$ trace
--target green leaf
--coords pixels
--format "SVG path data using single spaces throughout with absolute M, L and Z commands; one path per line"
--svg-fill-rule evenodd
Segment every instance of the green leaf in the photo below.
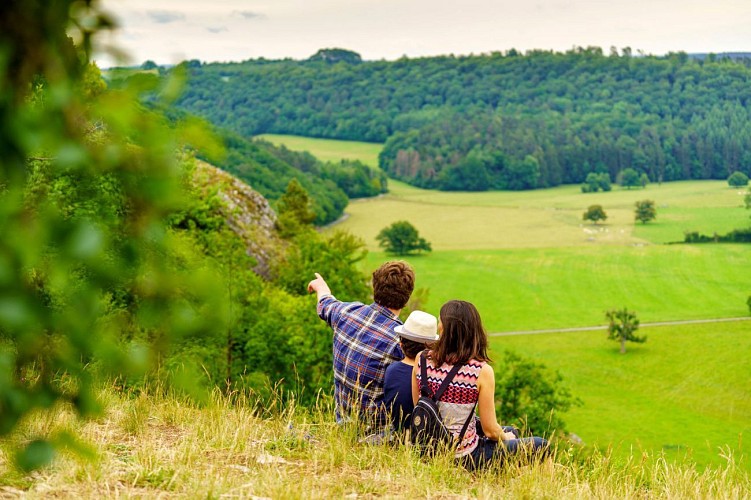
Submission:
M 44 440 L 34 440 L 27 445 L 25 449 L 21 450 L 16 457 L 16 462 L 19 468 L 28 472 L 41 468 L 51 463 L 55 455 L 55 450 L 51 443 Z

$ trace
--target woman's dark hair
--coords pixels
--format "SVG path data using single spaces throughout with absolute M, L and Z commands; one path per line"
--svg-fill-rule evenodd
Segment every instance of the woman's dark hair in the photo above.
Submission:
M 424 343 L 411 340 L 405 338 L 401 338 L 400 340 L 403 353 L 407 357 L 413 359 L 422 351 L 426 349 L 431 349 L 434 343 Z
M 443 330 L 438 340 L 431 351 L 430 356 L 435 366 L 439 367 L 445 363 L 453 365 L 458 363 L 465 364 L 471 359 L 479 361 L 491 361 L 487 353 L 488 341 L 479 313 L 474 305 L 468 302 L 459 300 L 451 300 L 443 305 L 439 315 Z

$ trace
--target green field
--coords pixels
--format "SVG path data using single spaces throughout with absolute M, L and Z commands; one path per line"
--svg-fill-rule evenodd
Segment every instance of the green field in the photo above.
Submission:
M 255 137 L 270 142 L 275 145 L 285 145 L 288 149 L 309 152 L 321 160 L 338 162 L 342 159 L 357 160 L 372 167 L 378 167 L 378 158 L 382 145 L 372 143 L 309 138 L 305 137 L 268 134 L 263 134 Z
M 751 258 L 751 247 L 740 245 L 664 246 L 613 246 L 607 246 L 459 251 L 436 251 L 429 255 L 405 259 L 415 268 L 418 288 L 428 288 L 429 296 L 424 308 L 435 315 L 446 300 L 457 298 L 473 302 L 478 308 L 489 331 L 508 331 L 600 325 L 605 322 L 604 311 L 625 306 L 636 311 L 642 322 L 748 316 L 745 300 L 751 292 L 749 276 L 743 272 Z M 379 252 L 369 254 L 363 268 L 371 271 L 389 257 Z
M 347 209 L 348 218 L 328 231 L 343 229 L 362 237 L 370 251 L 362 267 L 369 272 L 389 257 L 379 251 L 374 235 L 395 220 L 409 220 L 433 246 L 432 254 L 407 258 L 417 272 L 417 287 L 429 289 L 424 309 L 436 314 L 443 302 L 456 297 L 476 303 L 490 332 L 603 325 L 605 310 L 624 306 L 636 311 L 642 322 L 749 316 L 745 300 L 751 293 L 751 281 L 747 273 L 751 259 L 750 245 L 664 245 L 682 239 L 685 231 L 721 233 L 749 225 L 749 212 L 743 208 L 743 193 L 721 181 L 697 181 L 649 185 L 646 189 L 622 190 L 617 187 L 609 193 L 582 194 L 577 185 L 525 192 L 454 193 L 423 190 L 390 180 L 390 193 L 382 197 L 352 202 Z M 671 458 L 686 456 L 700 464 L 722 463 L 720 447 L 748 455 L 748 440 L 751 435 L 751 364 L 747 360 L 751 347 L 751 321 L 644 328 L 648 343 L 630 347 L 627 355 L 619 355 L 616 343 L 606 340 L 604 331 L 491 337 L 491 345 L 496 354 L 510 348 L 559 370 L 573 391 L 585 404 L 568 414 L 569 427 L 588 443 L 614 447 L 616 455 L 625 456 L 633 450 L 663 451 Z M 657 220 L 644 225 L 633 223 L 633 202 L 644 199 L 656 200 Z M 590 204 L 602 204 L 609 217 L 605 224 L 582 224 L 581 215 Z M 296 138 L 294 147 L 315 152 L 312 141 Z M 339 158 L 349 157 L 353 144 L 342 143 Z M 748 459 L 743 466 L 751 470 Z
M 701 464 L 724 464 L 719 452 L 726 445 L 737 457 L 745 450 L 746 468 L 751 470 L 748 462 L 751 431 L 751 363 L 746 359 L 751 350 L 751 321 L 647 328 L 641 331 L 648 336 L 647 343 L 629 346 L 626 355 L 619 354 L 616 343 L 606 339 L 604 331 L 492 337 L 493 352 L 499 354 L 505 349 L 513 350 L 559 370 L 572 390 L 585 404 L 567 413 L 566 422 L 588 444 L 596 443 L 605 448 L 612 443 L 616 455 L 626 455 L 633 450 L 664 451 L 666 456 L 676 458 L 688 456 Z

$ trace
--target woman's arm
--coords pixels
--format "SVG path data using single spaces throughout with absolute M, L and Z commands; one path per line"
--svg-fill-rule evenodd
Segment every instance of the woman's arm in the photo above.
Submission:
M 495 391 L 494 369 L 488 364 L 484 364 L 481 370 L 478 381 L 478 389 L 479 393 L 478 406 L 480 421 L 484 434 L 490 439 L 494 441 L 505 438 L 504 432 L 496 420 L 494 395 Z

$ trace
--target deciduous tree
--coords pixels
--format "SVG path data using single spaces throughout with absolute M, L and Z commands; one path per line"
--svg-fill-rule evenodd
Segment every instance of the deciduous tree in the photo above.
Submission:
M 430 243 L 420 236 L 417 229 L 413 225 L 407 221 L 397 221 L 380 231 L 376 238 L 385 252 L 400 255 L 407 255 L 416 252 L 430 252 L 432 249 Z
M 573 396 L 569 389 L 563 384 L 563 378 L 559 372 L 550 369 L 543 364 L 534 362 L 510 351 L 506 351 L 502 360 L 495 365 L 497 410 L 501 420 L 524 429 L 529 433 L 541 436 L 549 436 L 555 432 L 566 433 L 566 425 L 561 414 L 582 404 L 581 400 Z
M 606 220 L 608 216 L 601 205 L 592 205 L 588 207 L 587 211 L 583 213 L 583 220 L 589 220 L 597 224 L 601 220 Z
M 620 180 L 620 185 L 628 189 L 635 187 L 640 185 L 640 177 L 637 171 L 632 168 L 626 168 L 619 174 Z
M 646 336 L 640 337 L 635 334 L 639 327 L 639 321 L 635 313 L 625 308 L 621 310 L 611 310 L 606 312 L 606 317 L 609 321 L 608 328 L 608 338 L 620 342 L 620 351 L 623 355 L 626 351 L 625 343 L 628 341 L 638 343 L 642 343 L 646 341 Z
M 749 182 L 749 177 L 744 173 L 739 171 L 735 171 L 728 177 L 727 181 L 729 186 L 734 187 L 740 187 L 747 186 Z
M 645 224 L 649 221 L 656 219 L 656 213 L 655 202 L 652 200 L 643 200 L 635 202 L 635 220 L 639 221 Z

